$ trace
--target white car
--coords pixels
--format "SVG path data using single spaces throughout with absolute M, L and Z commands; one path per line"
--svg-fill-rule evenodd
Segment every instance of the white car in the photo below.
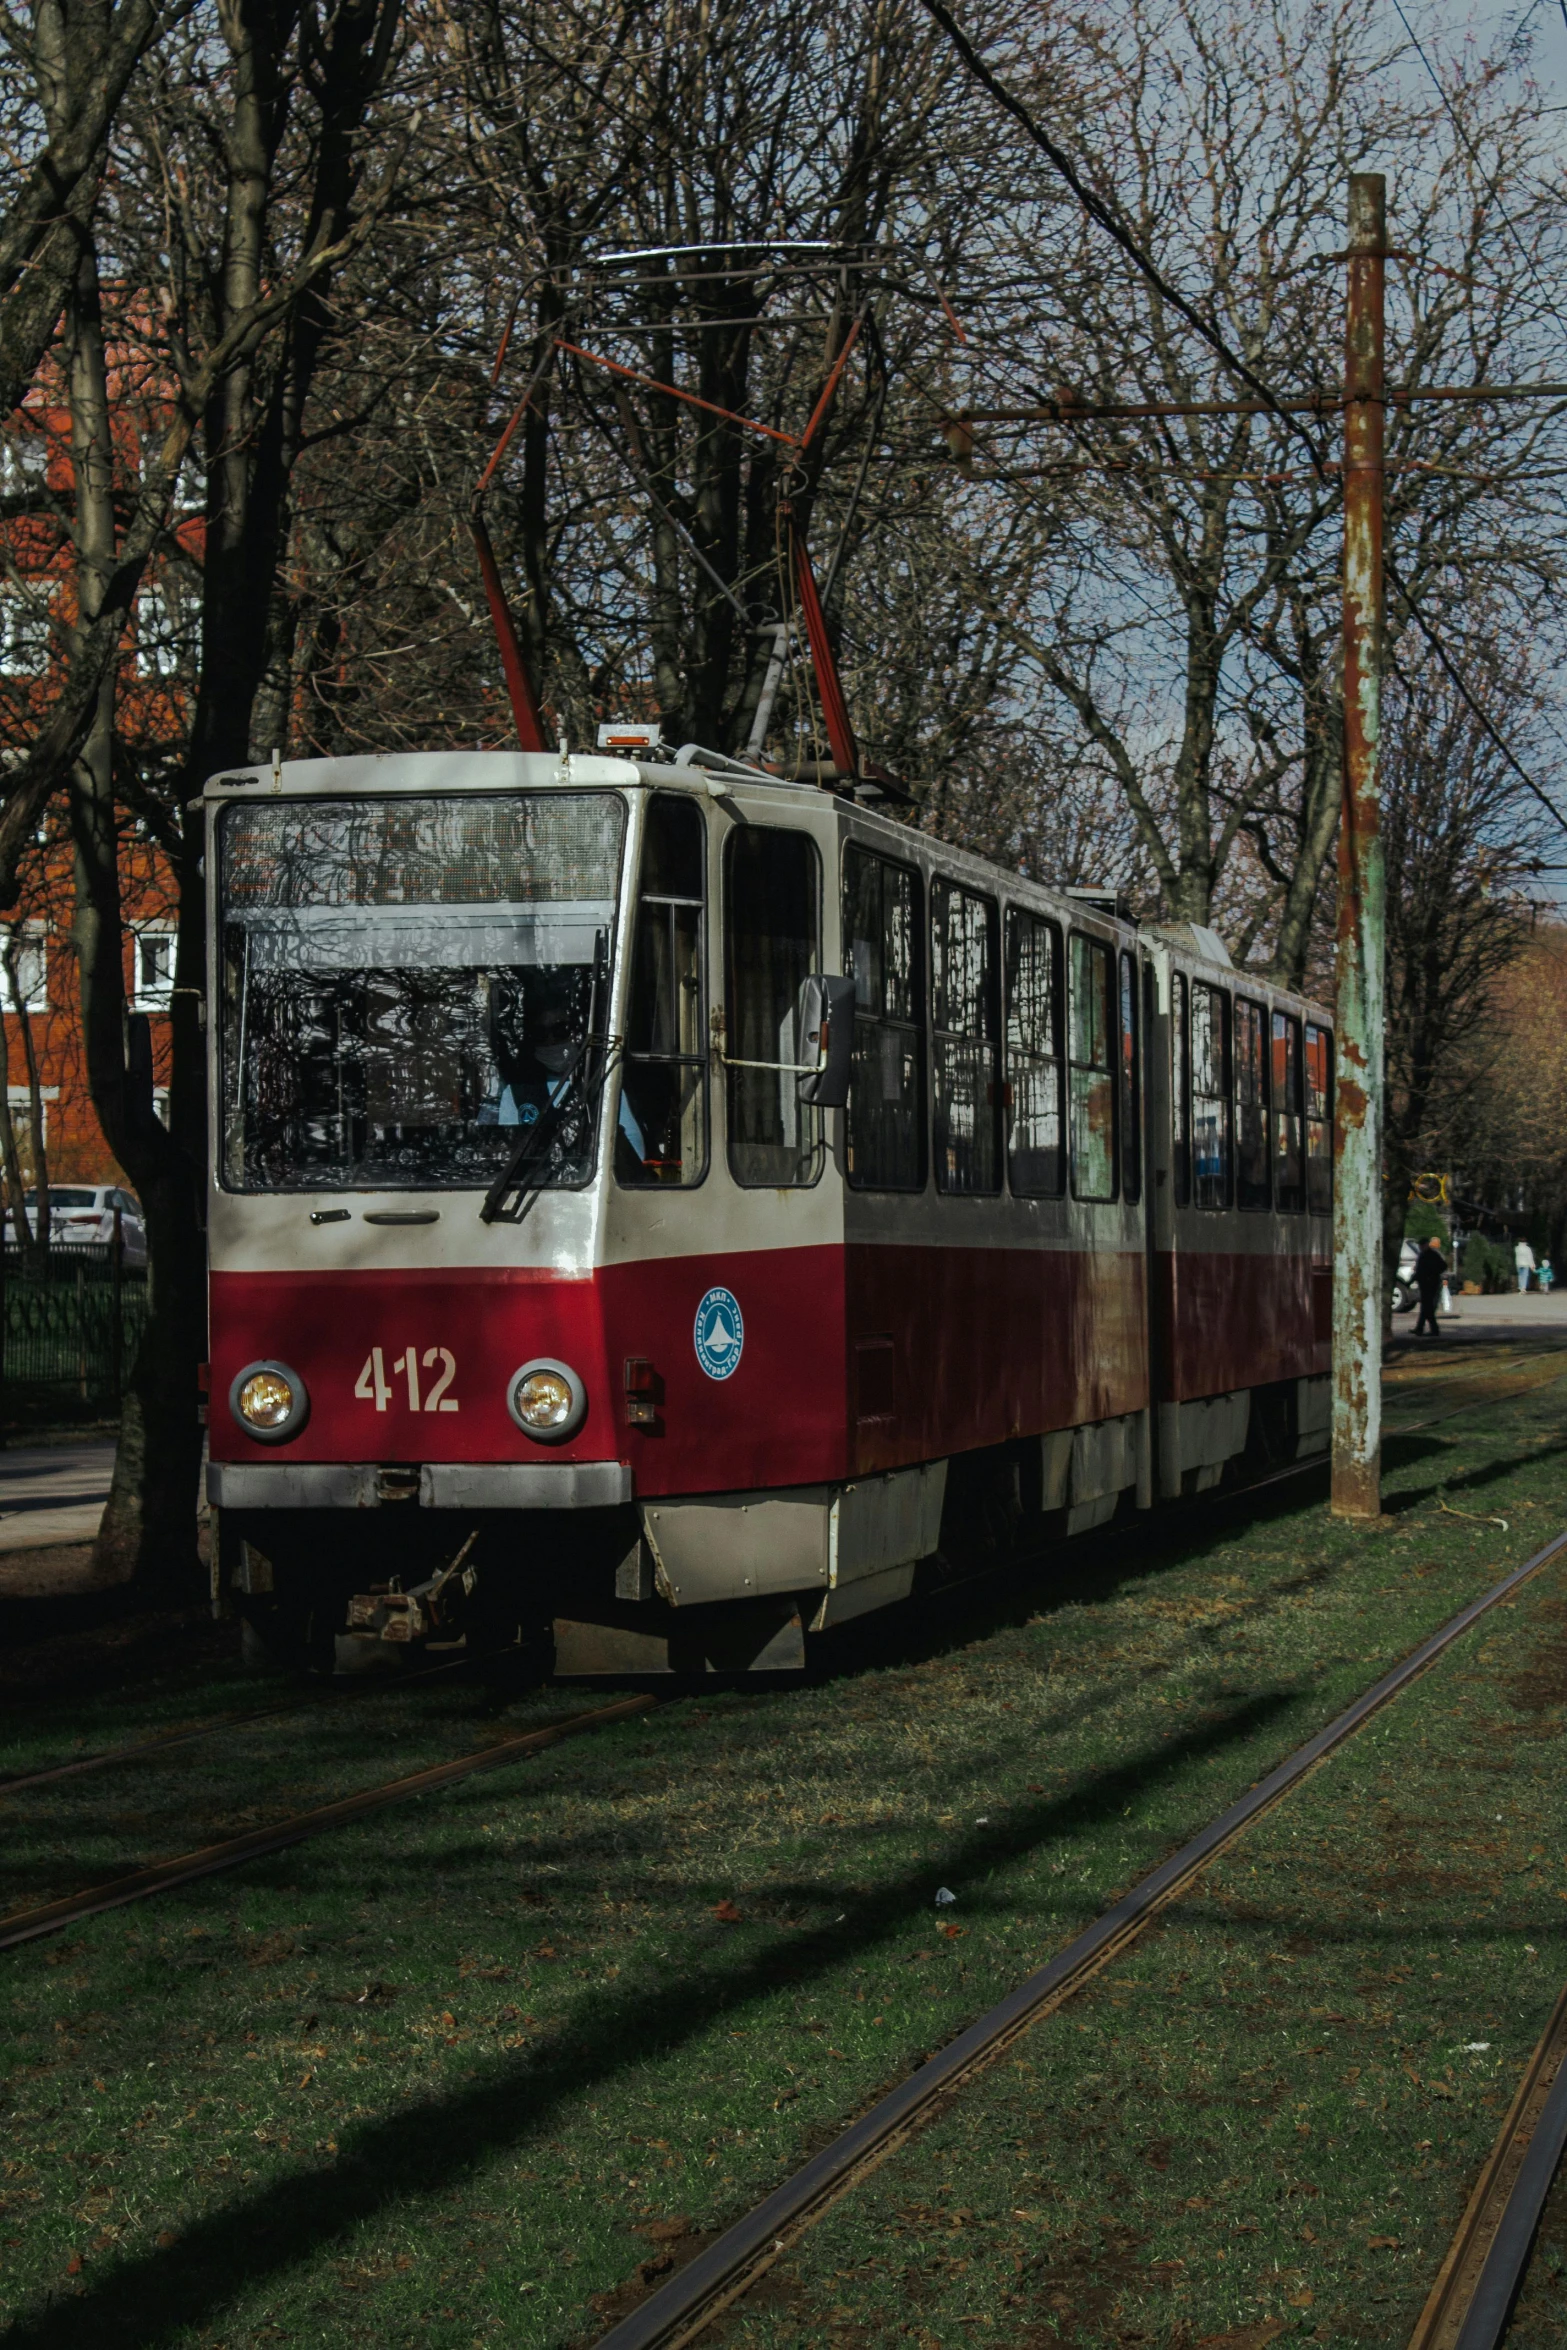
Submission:
M 1407 1238 L 1402 1242 L 1398 1269 L 1394 1279 L 1393 1298 L 1393 1309 L 1395 1313 L 1409 1311 L 1417 1302 L 1417 1287 L 1415 1279 L 1415 1268 L 1418 1251 L 1416 1243 Z
M 73 1247 L 112 1247 L 115 1209 L 120 1211 L 124 1263 L 139 1266 L 147 1263 L 146 1237 L 140 1204 L 132 1193 L 114 1186 L 49 1186 L 50 1241 Z M 8 1209 L 3 1220 L 6 1245 L 16 1244 L 13 1216 Z M 30 1222 L 37 1208 L 37 1191 L 30 1190 L 23 1194 Z

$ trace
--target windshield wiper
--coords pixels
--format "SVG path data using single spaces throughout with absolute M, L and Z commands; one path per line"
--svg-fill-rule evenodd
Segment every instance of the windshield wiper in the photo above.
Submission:
M 528 1127 L 507 1165 L 491 1187 L 480 1208 L 481 1221 L 521 1223 L 560 1166 L 568 1142 L 584 1138 L 591 1147 L 594 1117 L 617 1055 L 600 1023 L 608 1008 L 608 969 L 606 940 L 602 931 L 597 939 L 584 1029 L 558 1087 L 536 1122 Z

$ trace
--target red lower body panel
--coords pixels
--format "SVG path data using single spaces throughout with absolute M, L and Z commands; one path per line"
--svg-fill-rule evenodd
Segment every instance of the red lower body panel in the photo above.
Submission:
M 1331 1268 L 1314 1267 L 1310 1256 L 1182 1251 L 1161 1253 L 1155 1260 L 1159 1346 L 1159 1401 L 1188 1400 L 1329 1371 L 1331 1352 Z
M 639 1262 L 572 1279 L 545 1272 L 348 1272 L 330 1276 L 218 1273 L 211 1279 L 213 1459 L 399 1463 L 627 1460 L 641 1493 L 717 1491 L 842 1477 L 845 1472 L 841 1251 L 820 1249 Z M 298 1372 L 310 1392 L 307 1426 L 284 1448 L 261 1445 L 238 1429 L 227 1405 L 230 1383 L 245 1365 L 270 1356 Z M 562 1360 L 581 1376 L 589 1395 L 586 1421 L 567 1443 L 540 1445 L 512 1422 L 506 1400 L 512 1375 L 536 1356 Z M 716 1284 L 731 1289 L 744 1319 L 739 1362 L 729 1377 L 710 1380 L 697 1361 L 692 1332 L 701 1299 Z M 653 1428 L 628 1428 L 625 1412 L 625 1359 L 651 1361 L 662 1392 Z M 446 1355 L 453 1375 L 437 1398 Z
M 1145 1268 L 1141 1256 L 900 1247 L 814 1249 L 636 1262 L 571 1280 L 545 1272 L 352 1272 L 331 1276 L 219 1273 L 212 1278 L 212 1458 L 403 1463 L 621 1459 L 631 1462 L 638 1492 L 650 1495 L 782 1486 L 840 1479 L 1133 1410 L 1147 1401 Z M 588 1419 L 566 1445 L 540 1446 L 514 1425 L 505 1406 L 509 1379 L 524 1362 L 541 1355 L 569 1363 L 589 1391 Z M 281 1360 L 304 1379 L 312 1400 L 309 1422 L 286 1447 L 262 1446 L 235 1426 L 227 1391 L 240 1369 L 263 1358 Z M 744 1322 L 738 1365 L 724 1380 L 705 1374 L 693 1343 L 697 1308 L 715 1285 L 731 1291 Z M 629 1357 L 653 1364 L 659 1400 L 653 1428 L 627 1425 L 624 1365 Z
M 1145 1261 L 1141 1254 L 862 1245 L 845 1251 L 850 1410 L 854 1417 L 854 1471 L 863 1474 L 1140 1409 L 1148 1401 Z

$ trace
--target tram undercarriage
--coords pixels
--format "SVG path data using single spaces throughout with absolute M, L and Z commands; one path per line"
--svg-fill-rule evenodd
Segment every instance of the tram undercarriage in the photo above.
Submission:
M 1321 1452 L 1327 1443 L 1327 1381 L 1319 1376 L 1205 1400 L 1201 1407 L 1136 1413 L 845 1484 L 697 1496 L 573 1509 L 464 1511 L 419 1505 L 430 1474 L 404 1465 L 360 1471 L 360 1509 L 214 1509 L 214 1599 L 242 1615 L 252 1638 L 275 1655 L 348 1674 L 506 1647 L 548 1648 L 557 1678 L 802 1671 L 809 1637 L 911 1597 L 917 1585 L 946 1583 L 1107 1524 L 1120 1513 L 1215 1488 L 1232 1467 L 1263 1471 Z

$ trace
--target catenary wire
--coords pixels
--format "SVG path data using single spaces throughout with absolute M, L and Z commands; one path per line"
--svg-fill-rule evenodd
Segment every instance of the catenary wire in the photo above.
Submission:
M 1314 469 L 1324 480 L 1328 478 L 1323 452 L 1277 394 L 1230 347 L 1222 333 L 1169 283 L 1115 210 L 1085 184 L 1066 152 L 1040 127 L 1029 110 L 984 63 L 941 0 L 922 0 L 922 4 L 945 32 L 976 79 L 1017 122 L 1065 180 L 1088 214 L 1111 236 L 1160 294 L 1206 341 L 1225 366 L 1242 381 L 1310 452 Z M 1515 773 L 1558 824 L 1567 831 L 1567 817 L 1520 765 L 1498 728 L 1483 709 L 1415 598 L 1384 550 L 1384 570 L 1445 673 Z
M 1411 24 L 1401 0 L 1391 0 L 1394 10 L 1436 91 L 1453 127 L 1493 202 L 1548 312 L 1554 312 L 1559 305 L 1552 299 L 1540 278 L 1537 267 L 1503 202 L 1496 179 L 1487 174 L 1479 153 L 1460 119 L 1420 38 Z

